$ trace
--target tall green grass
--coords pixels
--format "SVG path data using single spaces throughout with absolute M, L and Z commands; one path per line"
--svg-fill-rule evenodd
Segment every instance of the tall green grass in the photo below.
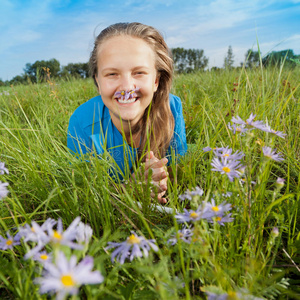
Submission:
M 0 161 L 4 163 L 11 173 L 0 176 L 1 181 L 9 182 L 10 194 L 0 202 L 0 235 L 32 220 L 43 221 L 50 217 L 56 219 L 61 218 L 66 226 L 77 216 L 81 216 L 82 221 L 91 225 L 95 234 L 87 254 L 94 256 L 96 267 L 105 276 L 105 282 L 97 287 L 84 287 L 79 297 L 93 299 L 205 299 L 205 291 L 226 292 L 246 289 L 250 294 L 268 299 L 297 299 L 299 292 L 300 237 L 299 232 L 300 164 L 300 112 L 299 89 L 300 67 L 293 70 L 281 69 L 243 69 L 224 70 L 176 76 L 172 92 L 182 99 L 189 151 L 177 166 L 173 164 L 174 180 L 170 181 L 167 193 L 168 206 L 179 211 L 192 204 L 179 202 L 178 196 L 187 190 L 200 186 L 206 192 L 203 197 L 194 201 L 208 200 L 213 194 L 218 203 L 225 201 L 221 193 L 232 192 L 232 196 L 225 200 L 232 203 L 233 222 L 222 226 L 201 221 L 195 227 L 195 241 L 189 245 L 180 241 L 173 247 L 166 242 L 179 227 L 173 215 L 157 211 L 151 205 L 150 188 L 145 184 L 133 183 L 124 185 L 111 179 L 107 171 L 113 163 L 109 157 L 100 160 L 92 154 L 83 161 L 77 159 L 69 153 L 66 144 L 67 129 L 69 117 L 78 106 L 98 94 L 91 80 L 75 80 L 44 83 L 7 88 L 9 95 L 0 95 Z M 24 248 L 18 245 L 13 252 L 0 251 L 1 262 L 5 267 L 0 270 L 0 296 L 10 299 L 39 299 L 38 287 L 33 283 L 35 268 L 26 266 L 23 260 Z M 124 240 L 132 230 L 156 240 L 160 249 L 158 253 L 121 265 L 111 263 L 110 254 L 105 248 L 108 241 Z M 205 146 L 216 147 L 226 146 L 244 152 L 247 177 L 246 183 L 242 186 L 237 179 L 233 182 L 211 170 L 212 154 L 201 151 Z M 254 131 L 252 135 L 233 135 L 227 126 L 233 116 L 239 115 L 243 119 L 249 118 L 250 113 L 256 114 L 258 119 L 268 123 L 272 128 L 287 133 L 286 139 L 272 136 L 264 132 Z M 262 145 L 270 146 L 283 153 L 286 161 L 279 163 L 265 160 L 261 152 Z M 286 178 L 285 186 L 278 192 L 275 184 L 277 177 Z M 272 236 L 273 227 L 279 227 L 279 237 Z

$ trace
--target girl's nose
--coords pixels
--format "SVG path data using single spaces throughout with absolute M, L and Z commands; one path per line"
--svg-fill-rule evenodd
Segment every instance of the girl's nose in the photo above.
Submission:
M 124 91 L 129 91 L 135 89 L 136 87 L 134 80 L 131 76 L 123 76 L 120 85 L 119 90 Z

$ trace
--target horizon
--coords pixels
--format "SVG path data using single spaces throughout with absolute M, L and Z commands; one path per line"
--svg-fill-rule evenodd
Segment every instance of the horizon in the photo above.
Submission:
M 186 0 L 184 7 L 179 0 L 166 0 L 161 3 L 157 0 L 132 0 L 111 2 L 107 0 L 95 1 L 71 0 L 67 1 L 57 0 L 40 1 L 2 0 L 0 6 L 1 17 L 0 54 L 0 77 L 3 81 L 10 80 L 15 76 L 24 74 L 25 63 L 33 64 L 35 61 L 57 59 L 62 67 L 72 63 L 87 63 L 93 46 L 94 38 L 104 28 L 114 23 L 121 22 L 139 22 L 153 26 L 161 32 L 170 48 L 200 49 L 204 50 L 204 54 L 209 60 L 208 68 L 217 67 L 223 67 L 224 59 L 231 45 L 234 57 L 234 66 L 238 66 L 244 61 L 247 50 L 258 51 L 258 45 L 263 57 L 272 51 L 293 50 L 296 55 L 300 55 L 300 35 L 296 28 L 300 28 L 300 0 L 288 0 L 284 2 L 277 0 L 267 0 L 263 2 L 256 0 L 250 3 L 244 1 L 222 0 L 206 1 Z

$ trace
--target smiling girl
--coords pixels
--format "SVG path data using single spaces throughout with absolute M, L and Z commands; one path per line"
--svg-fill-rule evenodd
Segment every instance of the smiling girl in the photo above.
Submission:
M 158 188 L 158 200 L 162 203 L 167 202 L 163 197 L 167 189 L 168 173 L 165 166 L 169 163 L 172 149 L 176 156 L 184 155 L 187 149 L 184 119 L 182 113 L 182 105 L 180 99 L 170 93 L 173 74 L 173 62 L 168 48 L 161 34 L 153 27 L 138 23 L 117 23 L 106 28 L 97 36 L 90 60 L 90 70 L 99 93 L 100 94 L 78 107 L 70 119 L 68 133 L 68 147 L 74 154 L 81 155 L 95 150 L 99 156 L 106 150 L 114 159 L 118 166 L 118 174 L 121 179 L 127 176 L 129 171 L 134 178 L 133 167 L 138 161 L 145 162 L 144 173 L 145 180 L 151 167 L 152 181 Z

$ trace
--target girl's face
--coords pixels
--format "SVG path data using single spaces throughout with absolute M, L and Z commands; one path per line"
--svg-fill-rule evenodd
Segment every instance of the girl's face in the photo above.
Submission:
M 155 65 L 155 55 L 152 49 L 146 42 L 141 39 L 129 36 L 118 36 L 110 38 L 101 44 L 98 51 L 98 72 L 96 76 L 99 92 L 102 97 L 104 103 L 109 110 L 114 125 L 121 131 L 122 126 L 124 130 L 128 129 L 128 121 L 132 127 L 137 123 L 143 115 L 145 110 L 149 105 L 152 100 L 154 93 L 157 89 L 159 82 Z M 118 91 L 127 91 L 139 88 L 134 102 L 130 103 L 120 103 L 114 95 Z

